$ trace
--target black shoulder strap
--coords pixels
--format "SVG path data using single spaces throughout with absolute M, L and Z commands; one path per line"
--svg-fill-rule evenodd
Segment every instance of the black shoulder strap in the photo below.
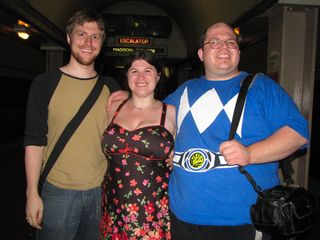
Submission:
M 233 139 L 236 132 L 241 115 L 243 108 L 247 92 L 251 83 L 253 79 L 253 77 L 250 73 L 242 82 L 241 87 L 239 93 L 234 111 L 230 129 L 229 136 L 229 140 Z
M 160 124 L 161 126 L 165 126 L 166 115 L 167 111 L 167 106 L 164 102 L 163 104 L 161 114 Z
M 303 148 L 305 149 L 300 149 L 295 152 L 289 156 L 284 159 L 283 158 L 280 162 L 279 160 L 279 166 L 282 172 L 283 176 L 283 181 L 287 186 L 294 183 L 293 174 L 295 173 L 291 162 L 297 158 L 304 156 L 307 152 L 307 148 Z
M 120 102 L 120 104 L 117 108 L 114 114 L 113 115 L 112 119 L 110 123 L 114 123 L 115 118 L 117 117 L 119 112 L 122 108 L 126 102 L 128 102 L 130 98 L 125 99 L 121 104 Z
M 39 190 L 41 191 L 42 186 L 54 164 L 64 148 L 66 144 L 69 140 L 77 128 L 85 117 L 96 101 L 102 90 L 104 83 L 101 79 L 101 77 L 99 77 L 95 85 L 86 99 L 81 106 L 78 111 L 68 124 L 64 130 L 61 134 L 54 147 L 49 157 L 40 177 L 39 182 Z
M 229 134 L 229 140 L 233 139 L 240 119 L 244 104 L 249 86 L 253 80 L 257 75 L 253 77 L 252 75 L 248 75 L 243 81 L 240 89 L 235 108 L 233 116 Z M 245 176 L 252 185 L 255 190 L 257 193 L 261 193 L 261 187 L 257 185 L 252 176 L 241 166 L 237 167 L 241 173 L 245 175 Z

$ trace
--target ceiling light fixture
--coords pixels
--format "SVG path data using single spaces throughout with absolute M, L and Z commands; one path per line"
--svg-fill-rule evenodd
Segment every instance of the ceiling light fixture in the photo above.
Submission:
M 18 20 L 18 24 L 19 26 L 23 26 L 27 28 L 29 28 L 29 24 L 28 24 L 21 20 Z
M 26 32 L 17 32 L 17 35 L 21 38 L 25 40 L 27 40 L 28 39 L 30 35 Z
M 30 35 L 29 31 L 28 27 L 29 29 L 29 24 L 26 23 L 20 20 L 18 20 L 18 24 L 14 26 L 14 31 L 18 33 L 16 34 L 21 38 L 25 40 L 29 38 Z
M 238 36 L 240 35 L 240 28 L 237 27 L 233 29 L 234 33 Z

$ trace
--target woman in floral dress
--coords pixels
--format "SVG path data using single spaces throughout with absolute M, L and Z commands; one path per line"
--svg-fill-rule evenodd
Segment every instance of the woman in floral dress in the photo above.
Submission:
M 129 88 L 131 93 L 129 98 L 122 102 L 115 102 L 108 114 L 111 118 L 102 138 L 102 148 L 107 157 L 109 164 L 104 183 L 101 225 L 100 224 L 101 239 L 132 240 L 138 239 L 149 240 L 171 239 L 170 234 L 170 224 L 168 204 L 168 181 L 170 172 L 165 161 L 173 148 L 173 138 L 175 127 L 175 110 L 173 106 L 164 104 L 154 98 L 154 91 L 161 75 L 161 66 L 153 54 L 145 51 L 138 51 L 128 58 L 125 68 Z

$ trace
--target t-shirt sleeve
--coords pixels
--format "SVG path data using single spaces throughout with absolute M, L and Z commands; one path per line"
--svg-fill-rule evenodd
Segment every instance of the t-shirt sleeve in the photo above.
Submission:
M 175 94 L 173 93 L 169 94 L 163 101 L 164 103 L 174 105 L 175 101 Z
M 116 82 L 116 80 L 110 77 L 105 76 L 104 78 L 104 82 L 105 84 L 108 88 L 110 92 L 111 93 L 121 89 L 120 85 Z
M 57 70 L 39 75 L 33 81 L 29 90 L 28 100 L 26 110 L 26 117 L 24 137 L 23 146 L 33 145 L 38 146 L 47 146 L 47 137 L 48 127 L 47 123 L 48 113 L 48 105 L 52 95 L 61 77 L 61 73 Z
M 188 82 L 186 82 L 181 85 L 173 92 L 166 97 L 163 101 L 164 103 L 173 105 L 177 108 L 176 109 L 179 107 L 180 99 L 180 98 L 184 91 Z
M 256 86 L 253 91 L 255 91 L 255 95 L 261 105 L 261 108 L 266 119 L 268 125 L 272 132 L 274 132 L 284 126 L 287 126 L 294 130 L 302 136 L 307 139 L 309 139 L 308 123 L 304 116 L 303 116 L 295 103 L 291 97 L 281 86 L 271 79 L 263 75 L 254 82 Z

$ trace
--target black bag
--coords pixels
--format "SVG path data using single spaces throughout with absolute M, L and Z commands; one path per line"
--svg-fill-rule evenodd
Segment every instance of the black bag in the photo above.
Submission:
M 298 234 L 306 231 L 311 228 L 314 217 L 314 214 L 317 208 L 317 200 L 314 195 L 306 191 L 306 189 L 302 187 L 292 187 L 279 185 L 260 192 L 256 204 L 252 205 L 250 212 L 252 222 L 257 230 L 269 233 L 277 233 L 283 236 L 289 236 Z
M 263 232 L 274 234 L 279 234 L 283 236 L 291 236 L 305 231 L 311 228 L 313 222 L 314 214 L 317 208 L 317 198 L 312 194 L 308 192 L 303 187 L 292 187 L 279 185 L 266 190 L 262 191 L 260 186 L 256 184 L 256 183 L 252 176 L 241 166 L 237 168 L 247 179 L 250 182 L 254 189 L 258 194 L 258 198 L 255 205 L 251 205 L 250 214 L 252 222 L 256 229 Z M 251 83 L 256 78 L 249 75 L 243 82 L 239 93 L 234 112 L 229 134 L 229 140 L 233 139 L 237 128 L 242 111 L 246 95 Z

